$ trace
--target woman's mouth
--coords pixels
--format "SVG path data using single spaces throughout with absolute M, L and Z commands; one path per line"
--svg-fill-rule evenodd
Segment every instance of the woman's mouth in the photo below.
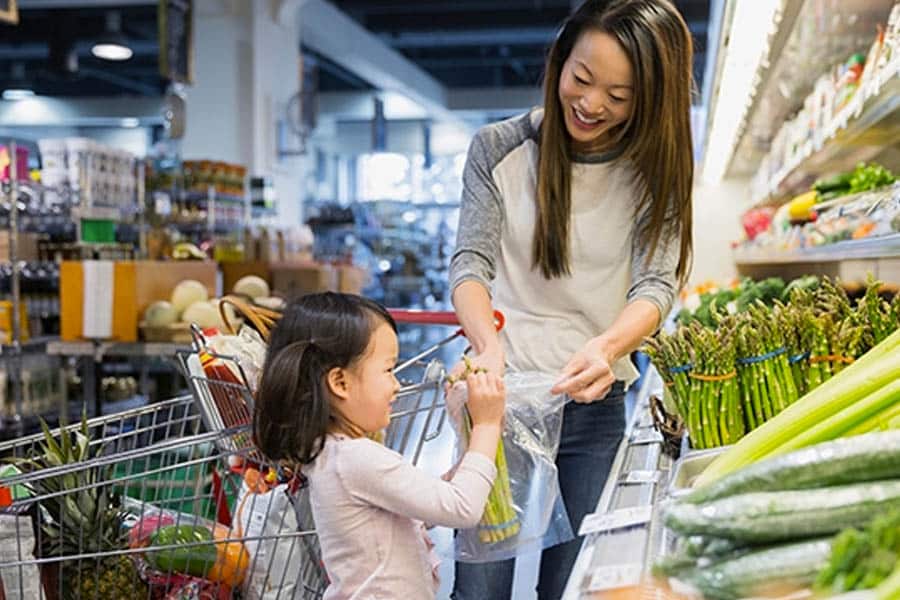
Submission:
M 577 128 L 583 131 L 594 131 L 605 123 L 605 120 L 600 118 L 590 118 L 579 110 L 573 107 L 572 110 L 573 122 Z

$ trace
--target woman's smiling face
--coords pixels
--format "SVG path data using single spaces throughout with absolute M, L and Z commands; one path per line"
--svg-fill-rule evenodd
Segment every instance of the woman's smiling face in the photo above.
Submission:
M 564 116 L 566 129 L 574 142 L 573 146 L 580 151 L 592 151 L 608 148 L 611 130 L 625 122 L 631 114 L 634 103 L 633 71 L 629 58 L 617 40 L 609 34 L 595 30 L 587 30 L 579 38 L 562 68 L 558 94 Z

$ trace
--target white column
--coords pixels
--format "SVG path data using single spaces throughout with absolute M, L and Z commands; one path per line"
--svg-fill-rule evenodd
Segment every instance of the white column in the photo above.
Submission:
M 276 126 L 290 97 L 299 90 L 299 22 L 297 18 L 278 19 L 279 3 L 268 0 L 194 0 L 194 59 L 195 73 L 194 84 L 186 89 L 187 109 L 186 131 L 182 144 L 182 153 L 185 158 L 209 158 L 246 164 L 251 175 L 272 175 L 279 197 L 279 224 L 298 224 L 304 163 L 301 157 L 279 158 L 277 154 Z

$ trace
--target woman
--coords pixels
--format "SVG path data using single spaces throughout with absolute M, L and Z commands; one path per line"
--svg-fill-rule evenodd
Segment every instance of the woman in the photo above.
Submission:
M 691 196 L 693 165 L 690 125 L 692 41 L 684 20 L 668 0 L 588 0 L 565 22 L 550 51 L 546 66 L 543 107 L 509 120 L 484 127 L 475 136 L 467 157 L 458 238 L 450 275 L 455 309 L 476 355 L 473 362 L 497 373 L 509 368 L 560 373 L 553 393 L 568 393 L 557 465 L 562 495 L 574 530 L 595 509 L 624 428 L 624 392 L 638 375 L 628 356 L 661 324 L 689 270 L 691 255 Z M 512 560 L 487 564 L 457 564 L 454 597 L 458 600 L 491 600 L 510 597 L 514 565 Z M 540 599 L 560 598 L 582 540 L 578 539 L 543 551 L 538 587 Z M 493 328 L 492 309 L 504 311 L 508 322 L 499 336 Z

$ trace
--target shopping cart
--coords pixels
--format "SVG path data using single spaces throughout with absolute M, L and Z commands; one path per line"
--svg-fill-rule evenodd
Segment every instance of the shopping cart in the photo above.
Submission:
M 306 489 L 298 477 L 265 459 L 251 443 L 252 392 L 239 360 L 215 354 L 198 336 L 194 352 L 179 356 L 192 395 L 93 420 L 0 445 L 0 456 L 33 460 L 17 464 L 20 472 L 0 471 L 0 560 L 0 597 L 25 598 L 284 598 L 319 599 L 327 586 Z M 461 330 L 397 366 L 403 383 L 384 442 L 417 463 L 424 444 L 440 435 L 446 416 L 440 395 L 446 369 L 432 355 L 461 335 Z M 456 324 L 452 313 L 392 312 L 403 323 Z M 238 376 L 223 380 L 209 375 L 222 372 L 203 368 L 203 361 L 213 360 Z

